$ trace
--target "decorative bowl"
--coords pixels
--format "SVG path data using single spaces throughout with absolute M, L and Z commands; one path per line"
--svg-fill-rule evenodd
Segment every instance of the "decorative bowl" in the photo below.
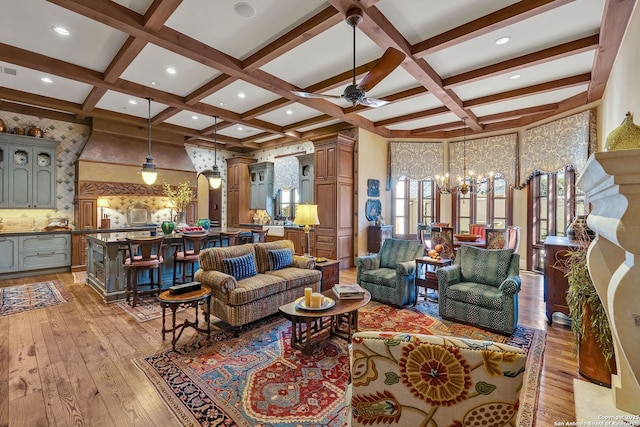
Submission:
M 465 242 L 474 242 L 478 240 L 481 236 L 480 235 L 472 234 L 454 234 L 454 236 L 458 241 Z

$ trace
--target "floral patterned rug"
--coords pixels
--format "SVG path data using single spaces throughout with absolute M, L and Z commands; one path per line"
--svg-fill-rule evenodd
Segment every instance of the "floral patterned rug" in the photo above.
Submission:
M 154 385 L 181 423 L 186 426 L 246 426 L 277 427 L 322 426 L 335 427 L 345 425 L 344 410 L 344 393 L 349 380 L 348 344 L 342 339 L 334 338 L 321 343 L 310 357 L 290 347 L 291 323 L 278 316 L 273 316 L 248 327 L 236 339 L 224 331 L 214 332 L 210 341 L 203 340 L 190 343 L 174 351 L 168 350 L 133 361 Z M 533 426 L 545 340 L 545 331 L 519 326 L 512 337 L 506 337 L 471 327 L 441 320 L 437 316 L 437 304 L 425 302 L 414 308 L 400 310 L 373 301 L 359 311 L 359 330 L 387 330 L 461 336 L 507 343 L 524 349 L 529 353 L 520 405 L 519 427 Z
M 0 288 L 0 316 L 10 315 L 30 310 L 52 306 L 69 302 L 73 299 L 61 283 L 56 280 L 48 281 L 8 287 Z

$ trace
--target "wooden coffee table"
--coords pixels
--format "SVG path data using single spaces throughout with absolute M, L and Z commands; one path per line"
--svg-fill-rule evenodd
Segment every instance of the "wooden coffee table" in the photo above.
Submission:
M 363 299 L 338 299 L 331 289 L 321 294 L 334 300 L 336 305 L 325 310 L 306 310 L 297 308 L 295 301 L 279 307 L 280 313 L 292 322 L 291 347 L 299 350 L 308 355 L 312 354 L 317 344 L 333 336 L 337 336 L 349 342 L 353 333 L 358 331 L 358 309 L 367 304 L 372 297 L 366 289 Z

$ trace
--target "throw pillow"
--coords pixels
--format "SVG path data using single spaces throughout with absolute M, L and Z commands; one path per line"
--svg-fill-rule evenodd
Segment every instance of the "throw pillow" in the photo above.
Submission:
M 293 255 L 291 249 L 285 248 L 287 249 L 268 250 L 269 258 L 269 262 L 270 270 L 273 271 L 288 267 L 293 263 Z
M 499 286 L 502 281 L 506 279 L 511 260 L 512 250 L 508 249 L 498 250 L 489 250 L 466 245 L 462 245 L 459 250 L 457 257 L 461 257 L 461 268 L 462 280 L 494 286 Z
M 225 273 L 231 275 L 237 280 L 239 280 L 256 275 L 255 258 L 253 252 L 242 256 L 231 258 L 227 258 L 223 260 Z

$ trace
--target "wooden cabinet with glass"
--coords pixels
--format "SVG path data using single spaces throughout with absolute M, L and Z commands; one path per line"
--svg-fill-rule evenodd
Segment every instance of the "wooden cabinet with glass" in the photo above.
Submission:
M 272 217 L 273 213 L 273 201 L 274 163 L 270 162 L 262 162 L 249 165 L 250 204 L 250 209 L 259 210 L 266 210 Z

